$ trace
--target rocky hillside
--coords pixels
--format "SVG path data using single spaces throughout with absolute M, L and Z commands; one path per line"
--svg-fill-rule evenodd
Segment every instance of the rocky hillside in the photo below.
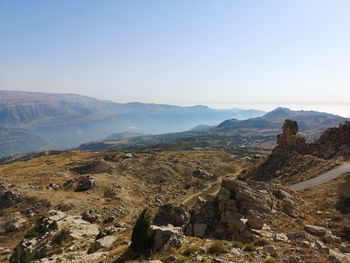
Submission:
M 277 179 L 285 181 L 292 181 L 295 179 L 294 175 L 299 174 L 304 169 L 310 170 L 310 168 L 315 167 L 321 168 L 324 167 L 328 168 L 336 165 L 341 161 L 336 159 L 344 158 L 348 159 L 350 156 L 350 143 L 349 139 L 350 129 L 350 122 L 346 122 L 336 127 L 330 128 L 325 131 L 317 141 L 309 142 L 302 136 L 298 133 L 299 129 L 297 121 L 287 120 L 283 123 L 282 133 L 277 136 L 277 145 L 269 156 L 266 161 L 261 164 L 256 170 L 251 173 L 250 177 L 255 180 L 266 180 Z M 305 173 L 303 179 L 312 176 Z
M 287 108 L 278 108 L 259 117 L 241 121 L 233 119 L 232 120 L 228 120 L 218 125 L 213 131 L 217 133 L 224 133 L 233 135 L 234 134 L 246 132 L 250 133 L 255 131 L 266 134 L 275 134 L 279 133 L 285 119 L 291 119 L 298 122 L 300 131 L 305 136 L 310 139 L 317 139 L 327 128 L 335 126 L 346 121 L 343 117 L 331 114 L 313 111 L 294 111 Z

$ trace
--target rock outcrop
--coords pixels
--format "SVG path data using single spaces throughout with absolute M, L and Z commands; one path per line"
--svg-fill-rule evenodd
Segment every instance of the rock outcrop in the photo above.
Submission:
M 175 227 L 171 225 L 163 226 L 158 226 L 152 225 L 151 227 L 153 231 L 154 235 L 154 247 L 156 251 L 159 251 L 163 250 L 164 251 L 172 247 L 174 247 L 178 248 L 182 245 L 181 240 L 183 236 L 182 229 L 181 227 Z
M 158 212 L 155 216 L 153 220 L 153 224 L 159 226 L 165 226 L 169 224 L 170 224 L 176 227 L 181 227 L 185 225 L 189 222 L 190 218 L 189 214 L 184 207 L 176 207 L 170 204 L 168 204 L 161 206 L 158 210 Z
M 335 156 L 345 156 L 350 157 L 350 121 L 348 121 L 343 124 L 341 124 L 337 127 L 333 127 L 328 129 L 324 132 L 316 143 L 313 147 L 313 154 L 321 156 L 325 158 L 331 158 Z
M 277 213 L 282 213 L 287 217 L 300 215 L 292 196 L 278 186 L 274 186 L 252 181 L 248 182 L 232 179 L 225 179 L 222 183 L 221 188 L 217 195 L 207 201 L 200 207 L 192 210 L 190 223 L 185 227 L 185 234 L 200 237 L 207 237 L 220 239 L 237 240 L 245 242 L 253 242 L 260 239 L 259 232 L 265 227 L 273 221 Z
M 296 121 L 286 119 L 282 128 L 282 133 L 277 136 L 277 145 L 268 157 L 266 161 L 262 163 L 259 167 L 247 176 L 254 180 L 263 181 L 267 181 L 281 176 L 280 171 L 287 166 L 291 166 L 291 170 L 293 170 L 293 160 L 296 160 L 295 163 L 301 163 L 296 159 L 301 156 L 307 156 L 309 160 L 313 158 L 321 158 L 321 160 L 327 160 L 335 157 L 344 156 L 350 156 L 350 122 L 346 122 L 345 124 L 340 124 L 338 127 L 330 128 L 324 132 L 322 136 L 315 142 L 307 142 L 304 137 L 298 134 L 299 129 Z
M 81 253 L 80 247 L 89 246 L 95 243 L 95 238 L 99 232 L 99 226 L 88 222 L 84 220 L 79 216 L 71 216 L 56 210 L 51 210 L 49 217 L 39 220 L 38 221 L 33 229 L 29 231 L 25 238 L 25 239 L 17 246 L 30 252 L 35 260 L 42 260 L 39 262 L 50 262 L 50 258 L 61 257 L 69 257 L 68 253 Z M 82 257 L 87 255 L 87 250 L 86 252 Z M 83 262 L 93 262 L 91 261 L 80 261 Z

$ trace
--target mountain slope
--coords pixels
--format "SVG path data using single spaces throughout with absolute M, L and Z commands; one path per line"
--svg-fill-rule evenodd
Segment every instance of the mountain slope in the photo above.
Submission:
M 0 126 L 0 157 L 3 156 L 12 155 L 10 154 L 26 153 L 43 149 L 49 143 L 40 137 L 25 130 L 21 129 L 15 129 L 1 128 Z
M 257 128 L 260 132 L 268 134 L 275 134 L 279 133 L 285 119 L 292 119 L 298 122 L 300 130 L 305 136 L 311 139 L 319 138 L 323 131 L 330 127 L 334 126 L 346 121 L 346 118 L 339 116 L 327 113 L 312 111 L 295 111 L 281 107 L 267 113 L 261 117 L 259 117 L 241 121 L 234 119 L 226 120 L 211 131 L 215 133 L 231 135 L 248 131 L 249 132 L 255 131 Z
M 298 121 L 300 129 L 304 136 L 310 139 L 317 139 L 327 128 L 335 126 L 345 121 L 345 118 L 331 114 L 312 111 L 294 111 L 284 108 L 278 108 L 260 117 L 243 120 L 231 119 L 223 122 L 215 127 L 204 129 L 194 129 L 184 132 L 153 135 L 137 136 L 120 140 L 105 140 L 89 143 L 85 143 L 78 148 L 84 150 L 124 149 L 144 149 L 148 148 L 161 149 L 179 149 L 183 150 L 197 148 L 224 148 L 240 152 L 250 148 L 268 148 L 274 145 L 276 135 L 280 133 L 282 125 L 285 119 L 292 119 Z
M 262 116 L 262 111 L 233 109 L 229 110 L 219 110 L 211 109 L 205 106 L 182 107 L 169 105 L 136 103 L 138 102 L 121 104 L 73 94 L 53 94 L 17 91 L 0 91 L 0 125 L 7 128 L 22 128 L 30 131 L 49 141 L 54 148 L 65 148 L 75 146 L 87 141 L 103 138 L 113 133 L 125 131 L 150 134 L 154 134 L 187 130 L 199 124 L 215 125 L 225 119 L 230 118 L 240 118 Z

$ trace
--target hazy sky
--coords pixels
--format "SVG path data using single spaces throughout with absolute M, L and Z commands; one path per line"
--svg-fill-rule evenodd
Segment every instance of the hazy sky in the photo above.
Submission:
M 174 1 L 130 0 L 94 0 L 70 0 L 34 1 L 0 0 L 0 89 L 77 93 L 120 102 L 135 101 L 178 104 L 185 105 L 191 104 L 226 105 L 310 105 L 324 105 L 342 107 L 343 115 L 350 110 L 350 11 L 350 1 L 342 0 L 329 1 L 315 0 L 268 1 L 232 0 L 178 0 Z

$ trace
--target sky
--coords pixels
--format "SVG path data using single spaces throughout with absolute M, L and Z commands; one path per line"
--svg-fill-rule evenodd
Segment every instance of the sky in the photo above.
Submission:
M 134 101 L 186 105 L 202 104 L 220 108 L 234 107 L 270 109 L 276 106 L 287 106 L 297 109 L 314 109 L 350 116 L 350 1 L 296 0 L 291 1 L 269 0 L 178 0 L 174 1 L 154 0 L 73 0 L 30 0 L 0 0 L 0 89 L 49 92 L 74 93 L 120 102 Z

